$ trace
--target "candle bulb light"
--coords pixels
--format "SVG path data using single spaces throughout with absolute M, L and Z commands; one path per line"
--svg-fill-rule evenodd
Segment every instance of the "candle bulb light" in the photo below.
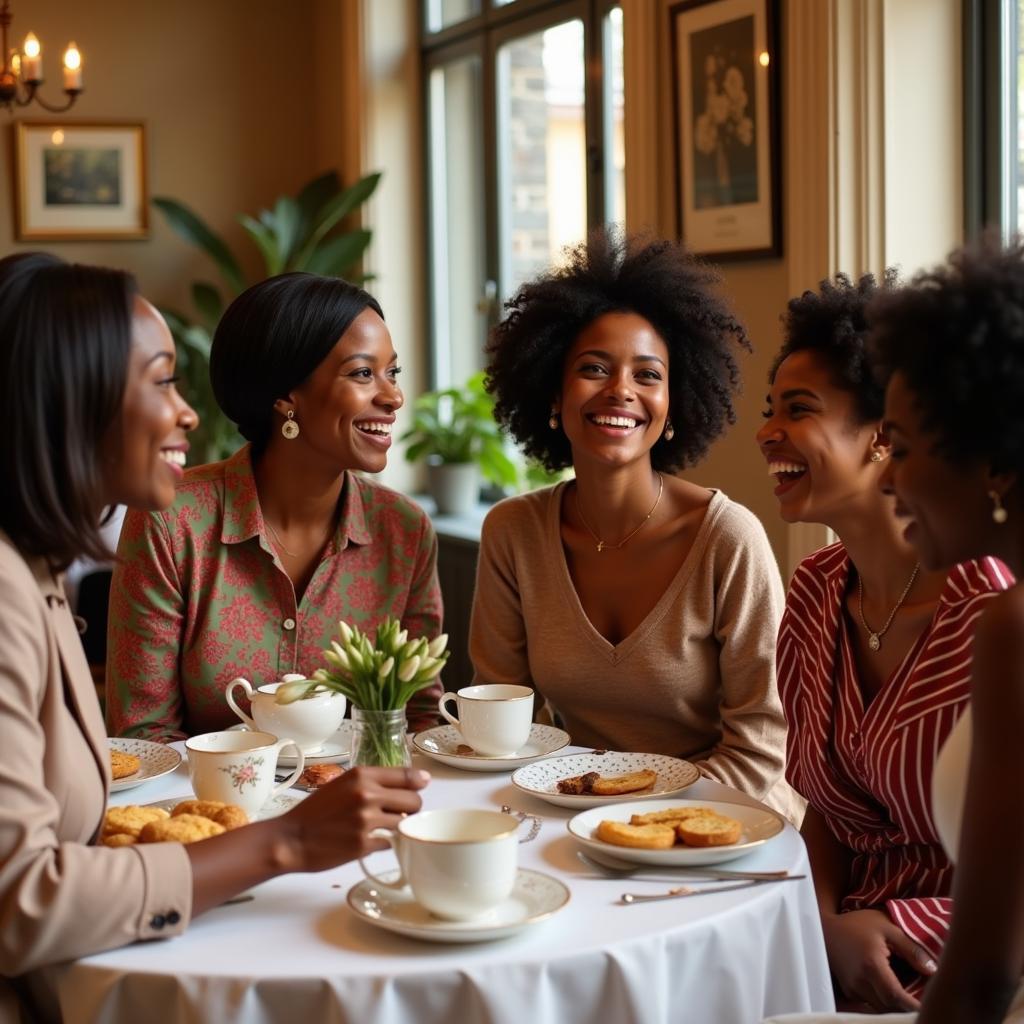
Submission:
M 23 45 L 21 65 L 22 73 L 22 80 L 26 82 L 37 82 L 42 81 L 42 71 L 41 46 L 35 34 L 30 32 L 27 36 Z
M 64 98 L 61 103 L 50 103 L 40 93 L 43 80 L 42 48 L 40 41 L 32 31 L 27 34 L 20 49 L 9 46 L 13 16 L 11 8 L 12 0 L 0 0 L 0 89 L 0 107 L 11 113 L 16 109 L 35 104 L 52 113 L 62 113 L 73 106 L 83 90 L 83 60 L 81 52 L 74 41 L 69 42 L 63 55 L 62 68 Z
M 82 56 L 76 45 L 72 40 L 68 45 L 64 55 L 63 66 L 64 90 L 70 92 L 82 91 Z

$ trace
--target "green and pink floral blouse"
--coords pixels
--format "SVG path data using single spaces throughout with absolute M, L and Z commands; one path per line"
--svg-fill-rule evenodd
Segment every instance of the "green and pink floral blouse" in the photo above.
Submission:
M 308 675 L 325 664 L 321 651 L 335 635 L 339 619 L 369 630 L 391 615 L 413 636 L 435 637 L 441 630 L 442 604 L 436 569 L 437 542 L 428 518 L 415 504 L 396 492 L 346 472 L 337 532 L 328 544 L 300 602 L 268 538 L 253 477 L 249 445 L 225 461 L 188 470 L 173 505 L 163 512 L 128 512 L 122 530 L 110 598 L 107 669 L 107 722 L 109 733 L 167 742 L 237 724 L 223 694 L 227 684 L 240 675 L 258 687 L 292 671 Z M 438 723 L 439 680 L 411 700 L 408 710 L 409 727 L 415 731 Z

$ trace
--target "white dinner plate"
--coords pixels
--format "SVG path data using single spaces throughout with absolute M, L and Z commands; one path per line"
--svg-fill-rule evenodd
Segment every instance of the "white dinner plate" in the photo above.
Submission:
M 172 772 L 180 763 L 182 759 L 181 754 L 173 748 L 157 742 L 131 738 L 107 737 L 110 749 L 138 757 L 140 761 L 140 767 L 134 774 L 112 782 L 110 788 L 111 793 L 129 789 Z
M 708 865 L 726 862 L 740 857 L 770 840 L 782 832 L 785 824 L 781 817 L 766 808 L 726 802 L 676 799 L 659 801 L 621 803 L 611 807 L 593 808 L 576 815 L 567 824 L 570 834 L 584 845 L 601 853 L 634 863 L 666 867 Z M 680 845 L 664 850 L 642 849 L 609 844 L 596 838 L 596 828 L 603 819 L 629 823 L 631 815 L 687 806 L 708 808 L 739 821 L 743 829 L 740 841 L 734 844 L 714 847 L 690 847 Z
M 602 753 L 580 753 L 547 759 L 516 770 L 511 780 L 516 787 L 526 793 L 559 806 L 580 809 L 642 799 L 663 798 L 679 793 L 700 778 L 699 770 L 690 762 L 667 755 L 609 751 Z M 596 771 L 605 777 L 627 774 L 645 769 L 657 772 L 657 778 L 654 784 L 646 790 L 611 796 L 596 795 L 592 793 L 566 794 L 558 792 L 557 783 L 566 778 Z
M 288 790 L 272 798 L 266 802 L 257 815 L 252 818 L 253 821 L 269 819 L 283 814 L 307 797 L 306 794 L 298 793 Z M 177 798 L 166 799 L 149 803 L 144 806 L 160 808 L 169 812 L 173 811 L 174 807 L 186 800 L 194 799 L 194 797 L 182 796 Z
M 351 755 L 352 733 L 351 721 L 345 719 L 334 734 L 323 745 L 319 754 L 306 754 L 304 762 L 304 766 L 332 763 L 340 764 L 348 761 Z M 294 767 L 297 763 L 296 755 L 281 753 L 278 758 L 278 767 Z M 243 723 L 229 727 L 229 731 L 249 731 L 249 727 Z
M 469 751 L 459 752 L 458 747 L 467 747 L 461 733 L 452 725 L 434 727 L 416 734 L 412 742 L 419 752 L 440 762 L 461 769 L 480 772 L 493 772 L 510 771 L 551 755 L 569 744 L 570 736 L 565 731 L 552 726 L 533 724 L 526 744 L 513 754 L 505 757 L 488 757 Z
M 450 921 L 437 918 L 419 904 L 408 889 L 396 891 L 382 887 L 368 879 L 358 882 L 347 894 L 348 905 L 358 917 L 376 926 L 410 937 L 427 941 L 447 943 L 465 943 L 495 940 L 513 935 L 550 917 L 570 901 L 570 890 L 558 879 L 539 871 L 519 869 L 511 895 L 507 900 L 481 917 L 468 921 Z M 398 871 L 381 876 L 386 880 L 398 877 Z

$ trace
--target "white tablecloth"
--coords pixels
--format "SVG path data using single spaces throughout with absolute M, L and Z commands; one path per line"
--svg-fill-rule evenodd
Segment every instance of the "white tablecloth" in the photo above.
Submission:
M 616 903 L 622 891 L 665 891 L 669 884 L 596 878 L 576 858 L 577 845 L 564 826 L 573 813 L 523 795 L 512 786 L 509 775 L 465 772 L 416 757 L 417 765 L 430 769 L 434 779 L 424 794 L 424 807 L 498 807 L 504 803 L 544 818 L 537 839 L 520 846 L 520 866 L 546 872 L 567 882 L 573 895 L 568 906 L 551 918 L 497 942 L 452 946 L 423 942 L 388 933 L 356 918 L 345 903 L 345 893 L 363 877 L 357 863 L 319 874 L 285 876 L 258 886 L 252 902 L 218 908 L 194 920 L 186 934 L 171 940 L 137 944 L 50 970 L 47 981 L 57 992 L 66 1024 L 194 1022 L 357 1022 L 363 1024 L 526 1024 L 701 1022 L 712 1024 L 753 1024 L 769 1013 L 832 1010 L 832 993 L 811 880 L 629 907 Z M 788 824 L 783 834 L 730 866 L 738 869 L 808 871 L 806 852 L 799 834 Z M 113 796 L 112 803 L 142 803 L 191 794 L 184 764 L 174 774 Z M 684 794 L 688 797 L 754 803 L 737 792 L 703 779 Z M 385 870 L 395 862 L 389 851 L 371 857 L 373 870 Z

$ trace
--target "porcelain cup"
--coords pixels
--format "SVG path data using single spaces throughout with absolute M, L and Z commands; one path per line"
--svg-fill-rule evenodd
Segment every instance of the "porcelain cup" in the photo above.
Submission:
M 279 737 L 289 736 L 306 755 L 315 755 L 321 751 L 326 740 L 336 732 L 344 718 L 347 702 L 343 695 L 333 691 L 324 691 L 286 705 L 277 704 L 275 694 L 282 682 L 276 682 L 255 688 L 245 679 L 240 677 L 233 680 L 225 690 L 227 702 L 236 715 L 252 730 L 267 732 Z M 252 715 L 247 715 L 236 702 L 234 692 L 238 686 L 243 690 L 251 703 Z
M 426 909 L 437 917 L 449 920 L 470 920 L 484 915 L 510 897 L 516 878 L 518 846 L 517 830 L 519 823 L 515 817 L 497 811 L 444 809 L 418 813 L 402 820 L 395 829 L 374 829 L 370 836 L 387 839 L 396 853 L 400 869 L 399 879 L 386 882 L 374 875 L 360 859 L 364 873 L 377 885 L 394 890 L 410 888 L 415 899 Z
M 304 756 L 299 746 L 291 738 L 280 738 L 267 732 L 227 730 L 193 736 L 185 741 L 192 787 L 198 799 L 219 801 L 239 805 L 253 818 L 268 800 L 292 786 L 304 770 Z M 295 768 L 286 780 L 275 786 L 274 782 L 278 756 L 284 747 L 293 747 L 297 755 Z
M 519 750 L 529 738 L 533 713 L 534 691 L 528 686 L 501 684 L 485 684 L 472 686 L 444 694 L 438 703 L 441 714 L 458 729 L 468 745 L 481 755 L 492 757 L 507 757 Z M 451 699 L 457 702 L 458 717 L 454 717 L 446 708 Z

